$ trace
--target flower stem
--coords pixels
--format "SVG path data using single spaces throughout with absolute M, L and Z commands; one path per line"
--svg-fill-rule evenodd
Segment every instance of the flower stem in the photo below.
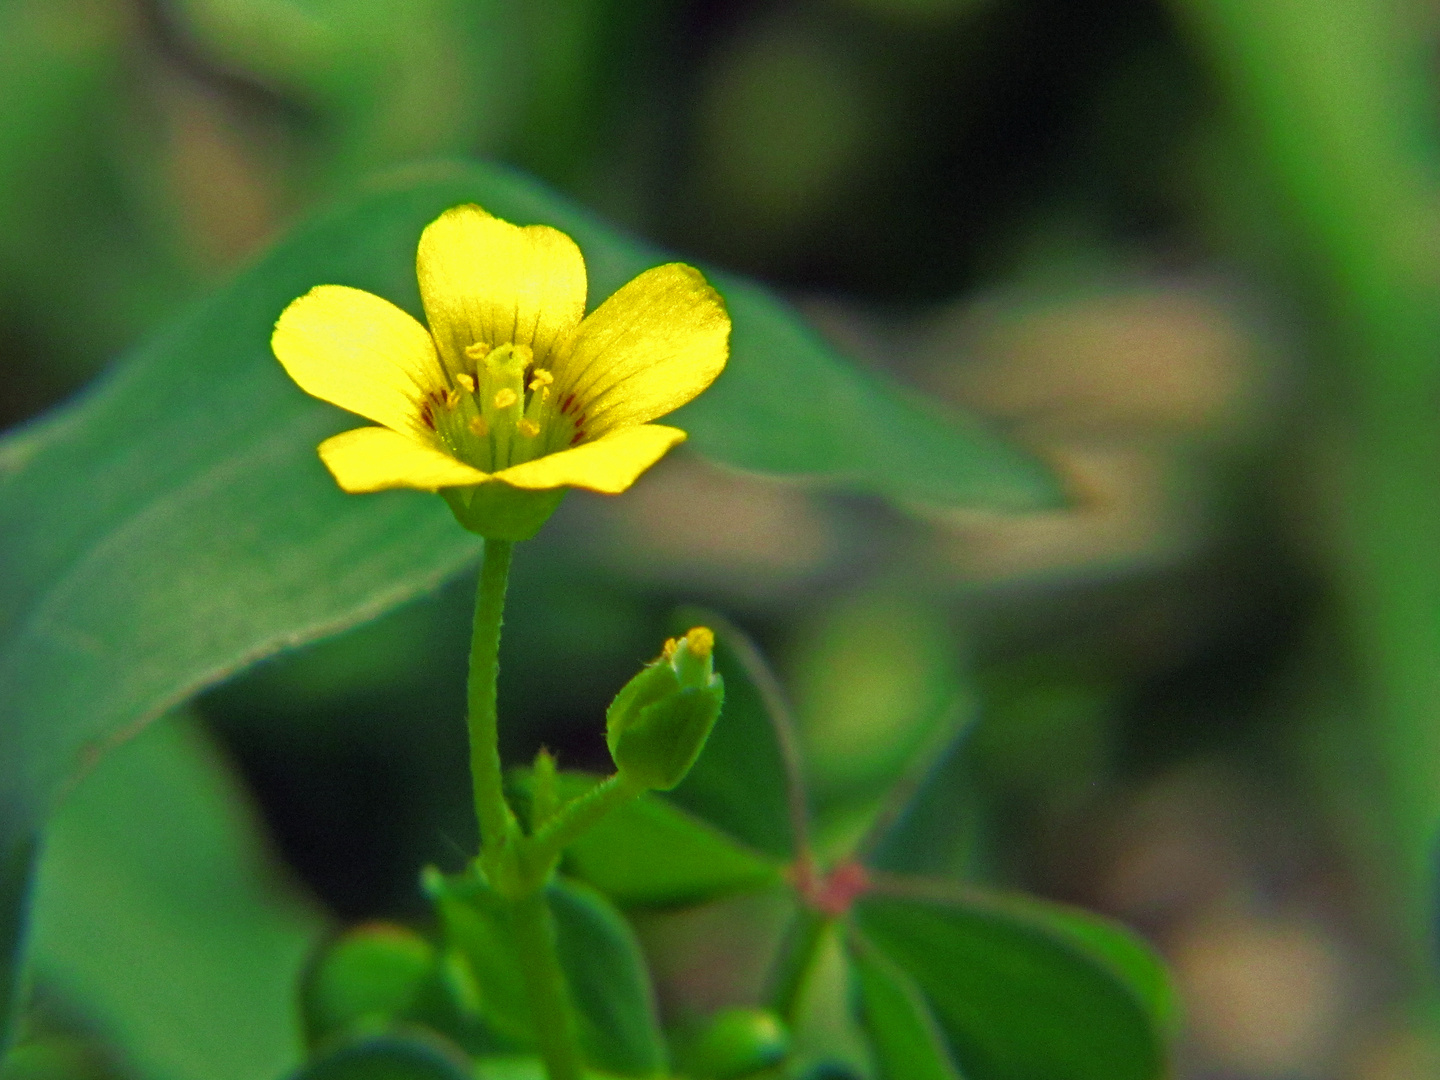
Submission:
M 549 1080 L 583 1080 L 584 1066 L 578 1048 L 566 983 L 557 955 L 554 925 L 543 887 L 511 901 L 512 925 L 538 1048 Z
M 473 794 L 483 851 L 497 852 L 515 827 L 514 815 L 504 797 L 499 753 L 496 696 L 500 634 L 513 542 L 487 539 L 477 588 L 468 681 L 468 721 Z

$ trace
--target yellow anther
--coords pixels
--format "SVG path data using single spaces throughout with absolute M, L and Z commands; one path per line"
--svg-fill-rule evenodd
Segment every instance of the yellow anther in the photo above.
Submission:
M 454 389 L 450 389 L 446 395 L 446 407 L 453 408 L 458 405 L 461 399 L 460 392 Z
M 669 638 L 665 642 L 662 647 L 661 659 L 667 661 L 672 659 L 678 647 L 679 643 L 677 639 L 673 638 Z
M 488 435 L 488 425 L 483 416 L 477 414 L 468 421 L 467 428 L 474 435 L 478 437 L 483 437 Z
M 476 382 L 474 378 L 468 374 L 462 372 L 455 376 L 457 382 L 466 392 L 474 393 L 476 386 Z
M 531 419 L 526 418 L 519 421 L 517 426 L 520 433 L 527 437 L 534 437 L 540 433 L 540 425 Z
M 466 357 L 472 360 L 477 361 L 483 360 L 491 350 L 491 346 L 484 342 L 476 342 L 464 348 L 464 353 Z
M 514 390 L 507 387 L 499 390 L 495 393 L 493 401 L 496 409 L 505 409 L 515 404 L 519 397 Z
M 547 370 L 538 368 L 533 371 L 531 380 L 528 385 L 528 389 L 534 391 L 549 387 L 554 381 L 553 375 Z
M 702 658 L 709 656 L 713 650 L 714 644 L 714 635 L 712 630 L 703 626 L 698 626 L 689 630 L 685 636 L 686 643 L 691 653 L 696 656 Z

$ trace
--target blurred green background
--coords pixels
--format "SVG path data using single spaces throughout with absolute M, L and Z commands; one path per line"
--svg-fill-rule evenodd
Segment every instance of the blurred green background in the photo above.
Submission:
M 433 156 L 485 155 L 525 168 L 621 226 L 697 261 L 767 280 L 854 360 L 986 417 L 1054 466 L 1072 494 L 1069 509 L 1021 516 L 891 505 L 725 470 L 680 451 L 618 501 L 577 495 L 517 559 L 502 659 L 506 754 L 515 761 L 547 743 L 569 767 L 603 767 L 602 706 L 671 628 L 677 604 L 716 606 L 758 634 L 795 694 L 825 834 L 838 844 L 953 700 L 975 718 L 950 805 L 935 806 L 924 868 L 973 874 L 1097 908 L 1145 932 L 1170 959 L 1188 1013 L 1179 1074 L 1218 1080 L 1418 1080 L 1440 1074 L 1429 937 L 1433 829 L 1440 815 L 1440 369 L 1433 65 L 1440 11 L 1426 0 L 532 0 L 0 0 L 0 424 L 19 424 L 76 391 L 130 345 L 234 274 L 292 223 L 379 169 Z M 191 1052 L 264 1073 L 265 1054 L 184 1014 L 285 1009 L 254 957 L 224 957 L 224 932 L 186 922 L 208 902 L 292 967 L 324 921 L 421 915 L 420 867 L 455 867 L 474 845 L 460 725 L 470 583 L 463 580 L 361 629 L 260 665 L 104 762 L 62 811 L 37 908 L 38 1031 L 58 1075 L 185 1076 Z M 145 881 L 85 850 L 87 829 L 135 819 L 106 849 L 212 889 L 160 918 L 136 915 L 110 947 L 93 935 L 99 910 L 149 912 Z M 155 790 L 125 784 L 126 761 L 170 753 L 215 806 L 215 822 L 176 822 Z M 242 849 L 271 876 L 243 887 L 166 854 L 183 843 L 191 851 Z M 669 1010 L 726 1005 L 724 982 L 678 975 L 660 988 Z M 650 928 L 657 941 L 705 935 L 699 925 Z M 150 961 L 190 975 L 134 980 Z

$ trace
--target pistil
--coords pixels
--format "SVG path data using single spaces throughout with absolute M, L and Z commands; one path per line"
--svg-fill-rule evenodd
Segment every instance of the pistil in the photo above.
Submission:
M 494 349 L 485 356 L 477 393 L 483 418 L 487 426 L 491 452 L 491 471 L 497 471 L 516 463 L 513 444 L 523 413 L 524 374 L 532 359 L 532 352 L 526 345 L 508 344 Z
M 420 403 L 420 422 L 435 433 L 449 454 L 486 472 L 496 472 L 575 444 L 583 437 L 574 418 L 565 414 L 554 395 L 554 377 L 549 370 L 533 367 L 533 353 L 527 345 L 507 343 L 493 348 L 480 341 L 466 348 L 465 357 L 474 364 L 473 370 L 452 373 L 448 385 L 434 389 Z

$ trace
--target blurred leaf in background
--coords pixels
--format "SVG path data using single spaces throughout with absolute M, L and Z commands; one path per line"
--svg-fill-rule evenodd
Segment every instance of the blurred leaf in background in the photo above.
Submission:
M 47 992 L 61 996 L 118 1051 L 127 1069 L 145 1080 L 248 1080 L 278 1076 L 296 1061 L 301 1039 L 292 996 L 302 964 L 325 929 L 324 918 L 293 884 L 261 839 L 250 803 L 206 733 L 189 717 L 175 714 L 116 751 L 80 781 L 52 822 L 37 884 L 34 908 L 35 973 Z

